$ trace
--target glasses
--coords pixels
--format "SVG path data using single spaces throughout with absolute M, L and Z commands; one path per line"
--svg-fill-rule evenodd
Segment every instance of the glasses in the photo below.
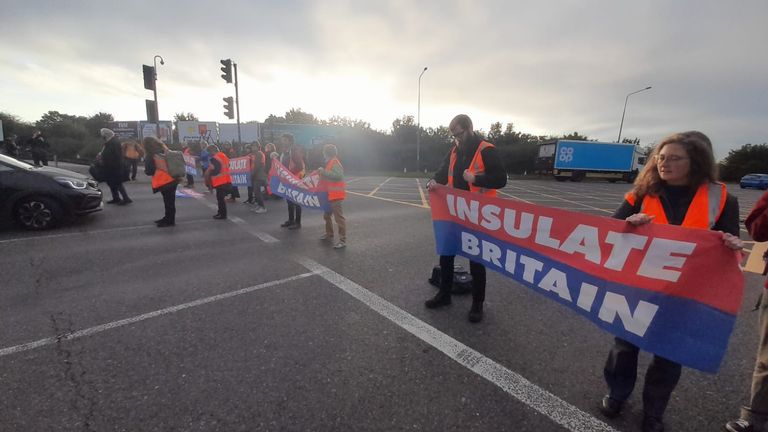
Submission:
M 687 157 L 682 157 L 674 155 L 670 156 L 662 155 L 655 155 L 654 158 L 657 164 L 658 163 L 662 163 L 666 161 L 672 163 L 676 163 L 681 161 L 684 160 L 691 159 Z

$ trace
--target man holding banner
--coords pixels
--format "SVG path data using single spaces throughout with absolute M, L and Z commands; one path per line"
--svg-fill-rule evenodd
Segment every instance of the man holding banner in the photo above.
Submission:
M 717 171 L 709 139 L 702 132 L 691 131 L 671 135 L 663 140 L 654 150 L 650 162 L 639 175 L 631 192 L 626 195 L 625 200 L 615 213 L 613 218 L 624 219 L 633 226 L 637 227 L 652 223 L 675 225 L 696 229 L 721 231 L 723 246 L 735 250 L 740 250 L 743 244 L 739 238 L 739 212 L 737 198 L 727 193 L 725 184 L 717 183 Z M 610 392 L 601 400 L 600 410 L 605 416 L 611 418 L 619 415 L 624 403 L 629 397 L 635 385 L 637 374 L 639 347 L 617 336 L 604 367 L 604 376 Z M 681 375 L 681 364 L 655 354 L 646 374 L 643 395 L 644 418 L 642 424 L 642 432 L 659 432 L 664 430 L 662 418 L 672 393 Z M 715 290 L 722 287 L 702 286 L 693 286 L 678 283 L 670 286 L 679 297 L 686 291 L 706 289 Z M 703 323 L 690 322 L 689 326 L 698 327 Z M 669 266 L 675 257 L 669 256 Z
M 218 206 L 218 213 L 212 217 L 215 219 L 227 219 L 227 210 L 225 198 L 227 194 L 229 194 L 232 187 L 232 179 L 230 175 L 230 162 L 228 157 L 215 145 L 208 145 L 207 150 L 211 155 L 210 164 L 205 173 L 206 186 L 216 189 L 216 195 Z
M 453 118 L 449 125 L 449 129 L 454 138 L 455 144 L 445 158 L 441 167 L 427 185 L 428 190 L 437 183 L 491 197 L 496 197 L 496 190 L 504 187 L 507 181 L 505 169 L 494 146 L 481 138 L 478 134 L 474 133 L 472 121 L 467 115 L 461 114 Z M 440 255 L 440 285 L 438 293 L 432 299 L 425 301 L 425 306 L 430 309 L 451 305 L 451 290 L 454 277 L 454 263 L 455 255 Z M 472 290 L 473 302 L 468 316 L 469 322 L 478 323 L 483 319 L 483 304 L 485 296 L 486 270 L 483 264 L 470 259 L 470 272 L 472 276 Z

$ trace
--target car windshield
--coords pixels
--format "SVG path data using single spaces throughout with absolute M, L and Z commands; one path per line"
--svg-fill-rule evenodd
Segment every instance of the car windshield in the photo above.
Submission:
M 0 162 L 19 168 L 26 169 L 32 169 L 35 167 L 27 163 L 5 155 L 0 154 Z

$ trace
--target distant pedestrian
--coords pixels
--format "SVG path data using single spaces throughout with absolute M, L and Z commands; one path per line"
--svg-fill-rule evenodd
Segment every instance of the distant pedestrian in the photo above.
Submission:
M 210 164 L 205 173 L 206 183 L 216 190 L 216 195 L 218 207 L 218 213 L 212 217 L 215 219 L 227 219 L 227 210 L 225 198 L 230 191 L 232 184 L 229 167 L 229 159 L 224 153 L 220 151 L 216 145 L 209 145 L 207 148 L 208 153 L 211 154 Z
M 234 146 L 230 142 L 225 142 L 221 151 L 226 157 L 227 155 L 228 160 L 234 158 L 238 157 L 238 153 Z M 236 202 L 239 197 L 240 199 L 239 187 L 234 185 L 230 185 L 228 193 L 229 196 L 228 201 L 232 202 Z
M 651 163 L 646 165 L 635 181 L 634 186 L 613 216 L 635 226 L 651 223 L 675 225 L 697 229 L 707 229 L 721 232 L 724 246 L 737 251 L 743 247 L 739 237 L 739 212 L 737 198 L 727 193 L 726 185 L 717 182 L 717 170 L 709 138 L 697 130 L 669 135 L 655 147 L 651 155 Z M 624 404 L 634 389 L 637 377 L 639 348 L 626 340 L 616 337 L 604 366 L 604 376 L 610 392 L 601 399 L 600 410 L 606 417 L 612 418 L 620 414 Z M 681 377 L 682 365 L 655 354 L 646 372 L 643 393 L 642 432 L 660 432 L 664 430 L 662 419 L 673 391 Z
M 302 149 L 295 145 L 294 140 L 294 135 L 285 133 L 281 137 L 281 141 L 283 148 L 283 154 L 281 163 L 293 174 L 300 179 L 304 177 L 305 173 L 305 167 Z M 292 230 L 301 229 L 301 219 L 302 209 L 300 205 L 293 202 L 289 199 L 286 199 L 288 208 L 288 219 L 280 226 Z
M 100 133 L 105 142 L 101 157 L 104 181 L 108 184 L 112 195 L 112 200 L 106 203 L 111 204 L 126 205 L 133 202 L 128 196 L 123 183 L 126 179 L 124 164 L 122 147 L 117 137 L 112 130 L 105 128 L 101 128 Z
M 495 146 L 473 131 L 472 121 L 467 115 L 461 114 L 453 118 L 449 125 L 449 130 L 453 137 L 455 144 L 446 156 L 441 166 L 427 185 L 428 190 L 436 183 L 495 198 L 498 189 L 503 188 L 507 182 L 506 172 Z M 467 319 L 474 324 L 482 321 L 486 286 L 486 270 L 483 264 L 470 260 L 469 264 L 472 277 L 472 305 Z M 454 264 L 455 256 L 440 256 L 440 272 L 441 276 L 439 291 L 434 297 L 425 302 L 425 307 L 432 309 L 451 305 L 451 291 L 454 278 Z
M 758 323 L 759 331 L 757 357 L 753 370 L 749 404 L 742 407 L 739 419 L 733 420 L 727 423 L 724 428 L 729 432 L 768 432 L 768 292 L 764 289 L 761 291 L 758 309 Z M 751 237 L 757 242 L 763 242 L 768 241 L 768 192 L 766 192 L 754 206 L 744 223 Z M 768 279 L 763 286 L 768 289 Z M 768 270 L 768 262 L 765 262 L 765 269 Z
M 210 159 L 211 155 L 207 150 L 208 145 L 207 142 L 201 142 L 200 160 L 201 170 L 204 176 L 210 164 Z M 210 193 L 213 190 L 209 183 L 205 183 Z
M 18 159 L 19 155 L 17 140 L 17 136 L 13 134 L 5 138 L 4 146 L 4 150 L 5 154 L 11 157 Z
M 122 145 L 125 164 L 130 180 L 136 180 L 139 159 L 144 156 L 144 151 L 140 143 L 133 140 L 126 140 Z
M 148 137 L 144 139 L 144 146 L 146 150 L 145 169 L 145 174 L 152 177 L 152 187 L 153 193 L 160 192 L 163 198 L 164 208 L 165 212 L 164 217 L 155 221 L 157 227 L 161 228 L 174 226 L 176 210 L 175 205 L 176 192 L 178 181 L 170 175 L 167 164 L 165 155 L 168 150 L 167 146 L 161 141 L 153 137 Z
M 339 240 L 334 246 L 335 249 L 340 249 L 346 247 L 346 223 L 342 208 L 342 203 L 345 198 L 345 188 L 343 167 L 338 158 L 337 149 L 335 145 L 331 144 L 325 144 L 322 150 L 325 163 L 325 167 L 318 170 L 322 182 L 324 182 L 327 189 L 328 199 L 332 207 L 332 212 L 324 212 L 325 228 L 325 233 L 320 239 L 333 243 L 334 237 L 332 218 L 335 220 L 338 228 Z
M 35 166 L 48 166 L 48 154 L 49 144 L 42 135 L 40 130 L 34 132 L 31 138 L 27 142 L 27 146 L 29 149 Z
M 186 142 L 182 142 L 182 150 L 183 154 L 187 157 L 195 157 L 192 153 L 191 149 L 187 143 Z M 194 186 L 194 176 L 191 174 L 187 173 L 186 176 L 186 182 L 185 187 L 189 188 L 193 188 Z
M 273 161 L 279 158 L 279 152 L 278 154 L 274 144 L 270 142 L 264 147 L 265 161 L 266 185 L 265 187 L 266 191 L 266 197 L 273 199 L 281 199 L 276 195 L 272 194 L 269 185 L 269 177 L 273 163 Z

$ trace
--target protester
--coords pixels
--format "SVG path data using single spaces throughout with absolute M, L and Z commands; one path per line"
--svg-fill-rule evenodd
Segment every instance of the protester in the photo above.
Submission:
M 144 151 L 139 143 L 133 140 L 127 140 L 122 144 L 123 156 L 130 180 L 136 180 L 139 159 L 144 156 Z
M 758 307 L 759 312 L 758 317 L 759 332 L 757 357 L 753 372 L 749 404 L 741 409 L 740 418 L 727 423 L 723 428 L 729 432 L 761 432 L 768 431 L 768 292 L 762 290 Z M 757 242 L 763 242 L 768 241 L 768 191 L 760 199 L 755 205 L 745 220 L 745 225 L 751 237 Z M 768 289 L 768 279 L 764 286 Z M 766 262 L 766 269 L 768 269 L 768 262 Z
M 332 144 L 325 144 L 322 150 L 325 163 L 325 167 L 318 170 L 321 180 L 326 185 L 328 194 L 328 199 L 332 207 L 332 212 L 324 212 L 325 228 L 325 234 L 320 238 L 323 240 L 333 242 L 334 236 L 333 224 L 331 218 L 335 219 L 338 228 L 339 242 L 334 245 L 334 249 L 340 249 L 346 247 L 346 225 L 345 218 L 342 211 L 342 202 L 345 198 L 345 185 L 343 179 L 343 167 L 338 159 L 338 152 L 336 146 Z
M 285 133 L 281 137 L 281 143 L 283 147 L 283 153 L 281 163 L 288 168 L 288 170 L 298 178 L 303 178 L 305 174 L 305 167 L 302 149 L 294 145 L 294 138 L 292 134 Z M 300 205 L 295 203 L 286 198 L 288 209 L 288 220 L 280 226 L 292 230 L 301 229 L 301 216 L 302 210 Z
M 48 166 L 48 153 L 49 145 L 42 135 L 41 131 L 34 131 L 31 138 L 27 142 L 27 146 L 29 149 L 35 166 Z
M 220 151 L 216 145 L 209 145 L 207 148 L 208 153 L 211 155 L 210 164 L 205 173 L 206 184 L 211 188 L 215 188 L 218 207 L 218 213 L 212 217 L 215 219 L 227 219 L 227 210 L 225 198 L 231 188 L 232 182 L 229 167 L 229 159 L 224 153 Z
M 262 187 L 266 189 L 266 182 L 267 174 L 265 170 L 266 162 L 266 158 L 260 147 L 260 143 L 257 142 L 252 145 L 251 162 L 252 171 L 251 174 L 252 186 L 249 190 L 249 200 L 257 205 L 256 206 L 253 211 L 260 214 L 266 212 L 262 192 Z
M 473 131 L 472 121 L 467 115 L 461 114 L 453 118 L 449 125 L 449 129 L 454 138 L 455 144 L 446 156 L 441 167 L 427 185 L 428 190 L 437 183 L 491 197 L 496 196 L 496 190 L 505 187 L 507 179 L 505 170 L 495 147 Z M 470 322 L 477 323 L 483 320 L 483 305 L 485 297 L 486 279 L 486 269 L 481 263 L 470 260 L 470 272 L 472 276 L 472 304 L 468 317 Z M 425 306 L 431 309 L 451 305 L 451 290 L 454 277 L 454 256 L 440 256 L 440 272 L 441 278 L 439 290 L 435 297 L 425 302 Z
M 201 143 L 202 148 L 200 154 L 200 159 L 201 171 L 204 176 L 210 164 L 210 159 L 211 155 L 207 150 L 208 145 Z M 209 183 L 205 183 L 208 188 L 209 192 L 212 192 L 212 188 Z
M 105 141 L 104 148 L 101 153 L 101 157 L 104 181 L 108 184 L 112 195 L 112 200 L 106 203 L 122 205 L 130 204 L 132 201 L 128 196 L 123 183 L 126 179 L 124 166 L 122 146 L 112 130 L 106 128 L 102 128 L 99 133 Z
M 226 157 L 227 155 L 228 160 L 233 158 L 238 157 L 238 153 L 231 143 L 225 142 L 221 151 Z M 239 197 L 240 199 L 239 187 L 232 185 L 230 185 L 229 189 L 227 194 L 231 196 L 227 199 L 231 202 L 236 202 Z
M 19 159 L 19 154 L 17 142 L 17 135 L 11 135 L 5 138 L 4 146 L 4 150 L 5 154 L 11 157 Z
M 267 198 L 280 199 L 280 197 L 276 195 L 271 193 L 269 186 L 269 176 L 271 172 L 272 165 L 274 160 L 279 158 L 279 154 L 277 153 L 275 145 L 273 143 L 269 143 L 264 147 L 264 151 L 266 158 L 265 162 L 266 184 L 266 194 Z
M 153 193 L 160 192 L 163 198 L 165 213 L 163 218 L 155 221 L 156 225 L 160 228 L 174 226 L 176 210 L 175 205 L 176 192 L 178 181 L 169 174 L 165 155 L 168 150 L 167 146 L 161 141 L 153 137 L 146 137 L 144 140 L 144 146 L 146 150 L 145 169 L 145 174 L 152 177 L 152 187 Z
M 647 164 L 635 181 L 634 187 L 614 214 L 613 218 L 624 219 L 634 227 L 650 223 L 677 225 L 697 229 L 711 229 L 722 233 L 724 247 L 736 250 L 743 248 L 739 237 L 739 212 L 737 198 L 727 193 L 724 183 L 716 183 L 717 171 L 710 140 L 701 132 L 690 131 L 667 136 L 652 152 L 651 163 Z M 604 369 L 604 376 L 609 388 L 609 394 L 602 398 L 600 409 L 605 416 L 611 418 L 620 414 L 624 403 L 629 397 L 635 385 L 637 374 L 639 348 L 623 339 L 615 338 L 615 343 L 608 356 Z M 641 428 L 645 432 L 656 432 L 664 430 L 662 419 L 671 395 L 681 376 L 681 365 L 655 354 L 646 374 L 643 395 L 644 414 Z

